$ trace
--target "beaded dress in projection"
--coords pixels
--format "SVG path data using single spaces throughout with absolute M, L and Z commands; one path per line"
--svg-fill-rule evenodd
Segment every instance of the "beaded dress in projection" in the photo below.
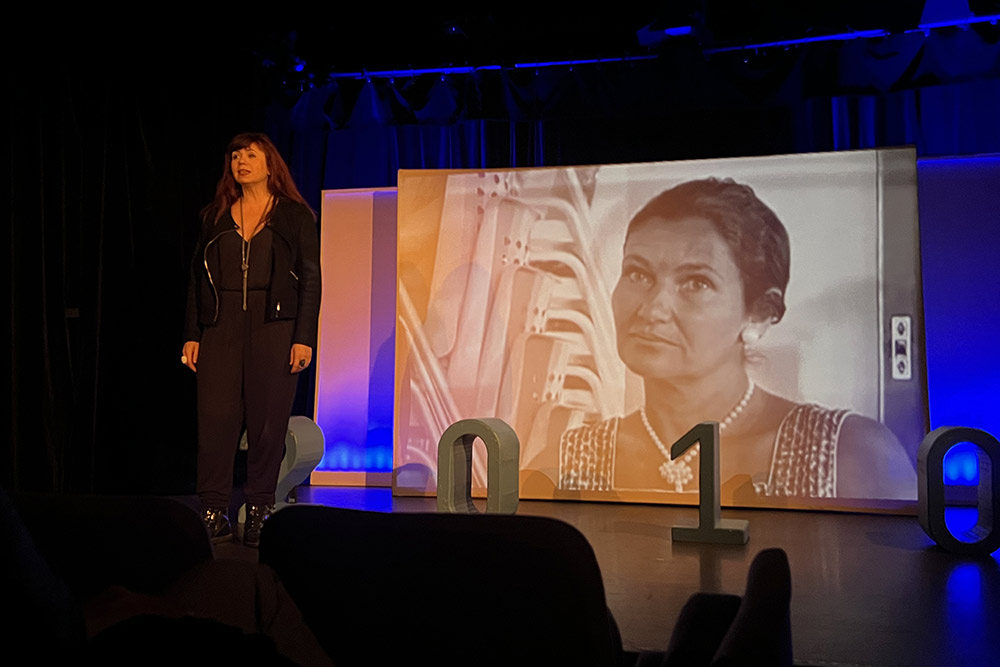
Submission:
M 764 474 L 753 477 L 754 490 L 760 495 L 829 498 L 836 497 L 836 463 L 837 447 L 841 424 L 852 411 L 841 409 L 830 409 L 814 404 L 801 404 L 792 409 L 782 420 L 773 445 L 770 469 Z M 614 490 L 614 464 L 618 431 L 623 418 L 614 417 L 599 422 L 566 431 L 560 441 L 558 488 L 562 490 L 582 490 L 605 491 Z M 668 446 L 661 441 L 649 422 L 643 407 L 639 413 L 648 435 L 664 458 L 659 467 L 665 491 L 688 492 L 697 490 L 697 461 L 700 445 L 693 447 L 676 459 L 671 458 Z M 756 386 L 751 382 L 742 399 L 720 424 L 720 434 L 741 415 L 753 394 Z

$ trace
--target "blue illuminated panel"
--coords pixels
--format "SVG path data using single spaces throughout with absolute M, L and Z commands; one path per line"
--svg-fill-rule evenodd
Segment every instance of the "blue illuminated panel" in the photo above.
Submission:
M 993 255 L 1000 246 L 1000 215 L 996 201 L 1000 186 L 1000 155 L 968 158 L 928 159 L 918 161 L 918 180 L 930 416 L 932 429 L 942 426 L 967 426 L 1000 435 L 1000 347 L 996 343 L 1000 317 L 1000 271 Z M 945 457 L 945 484 L 978 485 L 978 464 L 975 446 L 958 444 Z

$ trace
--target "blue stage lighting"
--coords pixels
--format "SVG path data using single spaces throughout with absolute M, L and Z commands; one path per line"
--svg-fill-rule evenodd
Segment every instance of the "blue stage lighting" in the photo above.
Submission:
M 949 602 L 953 604 L 967 605 L 980 602 L 982 595 L 982 573 L 979 564 L 970 563 L 958 565 L 953 569 L 948 578 L 947 587 Z
M 692 26 L 679 26 L 675 27 L 667 28 L 662 31 L 664 35 L 675 37 L 678 36 L 684 36 L 693 34 L 694 31 Z
M 976 487 L 979 483 L 979 470 L 978 447 L 970 443 L 959 443 L 946 453 L 944 460 L 944 484 Z

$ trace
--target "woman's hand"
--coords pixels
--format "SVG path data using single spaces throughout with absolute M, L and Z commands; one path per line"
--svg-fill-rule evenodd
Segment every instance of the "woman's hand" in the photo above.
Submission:
M 196 366 L 198 359 L 200 344 L 198 341 L 186 341 L 183 347 L 181 360 L 183 364 L 190 368 L 192 371 L 197 372 Z
M 310 365 L 312 358 L 312 348 L 306 345 L 298 344 L 293 344 L 291 348 L 290 361 L 291 373 L 299 373 Z

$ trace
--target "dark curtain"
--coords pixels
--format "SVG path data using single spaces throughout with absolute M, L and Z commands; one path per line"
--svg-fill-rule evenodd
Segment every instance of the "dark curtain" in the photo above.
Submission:
M 209 201 L 219 176 L 228 137 L 243 128 L 263 125 L 262 86 L 256 65 L 231 52 L 202 49 L 196 57 L 164 42 L 89 41 L 93 34 L 60 35 L 62 47 L 46 49 L 47 39 L 6 59 L 4 88 L 9 120 L 5 128 L 4 182 L 9 192 L 4 212 L 9 224 L 6 247 L 10 314 L 10 414 L 0 467 L 0 485 L 13 490 L 187 493 L 192 490 L 195 443 L 194 376 L 179 364 L 185 283 L 200 207 Z
M 838 150 L 912 144 L 921 156 L 1000 152 L 1000 68 L 995 25 L 980 28 L 747 53 L 704 54 L 694 48 L 673 49 L 654 59 L 535 69 L 486 70 L 471 74 L 335 80 L 290 91 L 291 82 L 251 50 L 234 47 L 214 35 L 184 33 L 182 49 L 129 42 L 98 49 L 83 43 L 43 70 L 9 58 L 5 82 L 8 112 L 6 160 L 10 329 L 10 417 L 0 468 L 0 485 L 17 490 L 192 493 L 195 443 L 194 376 L 179 364 L 184 293 L 198 210 L 212 197 L 227 140 L 238 131 L 264 129 L 277 142 L 306 198 L 318 211 L 322 189 L 395 186 L 397 169 L 514 167 L 651 161 Z M 315 376 L 301 379 L 294 413 L 311 415 Z

